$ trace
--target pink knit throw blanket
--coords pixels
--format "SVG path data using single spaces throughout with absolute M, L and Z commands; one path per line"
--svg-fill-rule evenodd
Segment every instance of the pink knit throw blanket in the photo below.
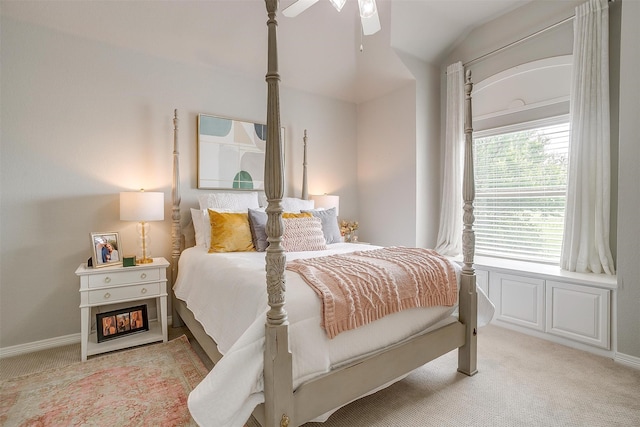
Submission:
M 417 248 L 389 247 L 380 249 L 307 259 L 295 260 L 287 264 L 287 269 L 298 273 L 311 286 L 322 301 L 323 326 L 329 338 L 334 338 L 338 333 L 365 325 L 386 315 L 410 308 L 436 306 L 451 306 L 457 302 L 457 282 L 454 268 L 448 260 L 432 250 Z

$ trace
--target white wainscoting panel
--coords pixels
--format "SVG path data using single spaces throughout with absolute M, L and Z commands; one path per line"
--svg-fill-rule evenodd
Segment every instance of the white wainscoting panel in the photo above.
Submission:
M 547 332 L 606 349 L 610 349 L 609 324 L 610 290 L 553 281 L 546 281 L 546 305 L 547 309 L 546 322 Z
M 533 278 L 492 272 L 490 276 L 490 297 L 496 306 L 496 315 L 495 319 L 502 321 L 535 329 L 541 331 L 545 330 L 544 322 L 545 318 L 544 313 L 544 280 Z

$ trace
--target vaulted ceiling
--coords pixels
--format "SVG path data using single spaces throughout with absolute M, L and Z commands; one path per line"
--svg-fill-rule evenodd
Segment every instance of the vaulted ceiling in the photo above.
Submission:
M 327 0 L 322 0 L 295 18 L 278 17 L 279 64 L 282 85 L 351 102 L 360 102 L 375 98 L 407 83 L 412 77 L 395 52 L 399 51 L 437 66 L 449 50 L 474 28 L 531 0 L 377 0 L 382 30 L 371 36 L 361 37 L 357 0 L 349 0 L 339 14 Z M 263 79 L 266 69 L 266 10 L 262 0 L 184 0 L 158 1 L 84 0 L 80 1 L 1 1 L 0 12 L 11 18 L 47 27 L 76 36 L 173 60 L 218 68 L 251 78 Z M 281 10 L 296 0 L 281 0 Z

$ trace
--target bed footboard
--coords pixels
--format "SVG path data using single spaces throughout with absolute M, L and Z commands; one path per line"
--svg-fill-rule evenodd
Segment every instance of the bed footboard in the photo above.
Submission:
M 295 405 L 294 415 L 297 425 L 307 422 L 392 382 L 425 364 L 465 344 L 465 326 L 457 320 L 435 330 L 405 342 L 387 348 L 347 366 L 336 369 L 325 375 L 300 386 L 294 393 Z

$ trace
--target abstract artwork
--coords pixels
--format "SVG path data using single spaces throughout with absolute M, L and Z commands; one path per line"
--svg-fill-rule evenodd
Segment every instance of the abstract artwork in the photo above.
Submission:
M 198 188 L 207 189 L 264 190 L 264 170 L 266 139 L 266 125 L 202 114 L 198 114 Z

